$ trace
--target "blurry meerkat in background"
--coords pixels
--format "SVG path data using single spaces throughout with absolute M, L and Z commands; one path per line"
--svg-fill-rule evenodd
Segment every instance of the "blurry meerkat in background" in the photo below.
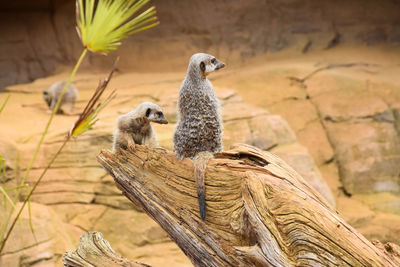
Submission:
M 78 96 L 78 91 L 76 87 L 71 83 L 68 87 L 60 103 L 59 108 L 57 112 L 59 114 L 71 114 Z M 60 81 L 55 83 L 43 92 L 43 97 L 48 106 L 51 111 L 53 110 L 64 87 L 66 82 L 64 81 Z
M 134 144 L 142 145 L 146 145 L 152 148 L 158 147 L 158 142 L 156 134 L 151 124 L 151 122 L 162 124 L 167 124 L 168 122 L 159 106 L 150 102 L 142 102 L 136 109 L 129 112 L 118 117 L 117 124 L 117 128 L 114 133 L 113 150 L 117 151 L 121 149 L 134 148 Z

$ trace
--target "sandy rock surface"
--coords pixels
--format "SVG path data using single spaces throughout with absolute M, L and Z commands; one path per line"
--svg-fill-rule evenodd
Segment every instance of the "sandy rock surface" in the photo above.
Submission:
M 346 220 L 368 238 L 400 243 L 400 140 L 399 114 L 400 103 L 400 66 L 394 58 L 398 50 L 371 48 L 363 50 L 350 47 L 295 57 L 284 53 L 254 59 L 237 68 L 227 68 L 210 77 L 221 101 L 224 124 L 224 148 L 236 142 L 248 143 L 277 154 L 292 166 L 332 204 Z M 161 146 L 172 150 L 172 139 L 176 117 L 176 103 L 180 84 L 185 74 L 183 70 L 178 72 L 139 73 L 133 72 L 117 72 L 107 90 L 117 89 L 118 96 L 100 115 L 100 119 L 91 131 L 69 143 L 46 176 L 33 197 L 32 213 L 37 240 L 33 239 L 25 214 L 0 260 L 0 265 L 11 266 L 15 264 L 43 264 L 59 266 L 63 251 L 76 248 L 81 234 L 86 231 L 100 231 L 116 251 L 126 257 L 157 266 L 191 266 L 190 262 L 159 226 L 122 196 L 113 181 L 97 163 L 96 156 L 101 149 L 110 149 L 117 116 L 129 111 L 142 101 L 151 101 L 162 106 L 170 124 L 155 126 Z M 66 78 L 67 73 L 59 73 L 30 83 L 6 87 L 13 95 L 0 117 L 0 152 L 6 156 L 8 169 L 5 187 L 12 187 L 20 180 L 49 115 L 41 94 L 42 90 L 56 81 Z M 29 184 L 33 183 L 58 147 L 77 116 L 57 115 L 48 136 L 28 179 Z M 98 83 L 106 74 L 82 70 L 73 82 L 80 91 L 80 98 L 75 111 L 80 111 Z M 303 81 L 299 81 L 318 68 L 333 64 L 350 63 L 355 65 L 322 70 Z M 0 101 L 6 95 L 1 92 Z M 345 57 L 347 62 L 339 61 Z

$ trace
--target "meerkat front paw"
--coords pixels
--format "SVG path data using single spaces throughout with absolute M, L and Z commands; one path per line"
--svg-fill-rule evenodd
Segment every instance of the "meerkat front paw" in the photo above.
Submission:
M 134 151 L 136 151 L 135 142 L 132 137 L 128 134 L 122 134 L 122 138 L 124 139 L 124 143 L 126 144 L 126 148 L 129 150 Z
M 128 145 L 128 150 L 130 150 L 134 152 L 136 151 L 136 144 L 133 142 L 129 142 Z

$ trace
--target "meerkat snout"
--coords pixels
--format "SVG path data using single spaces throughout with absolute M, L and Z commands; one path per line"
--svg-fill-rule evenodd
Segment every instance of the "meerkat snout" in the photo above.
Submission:
M 200 69 L 204 77 L 211 73 L 225 67 L 225 63 L 224 63 L 220 61 L 214 57 L 210 55 L 206 58 L 206 59 L 200 62 Z
M 168 124 L 168 122 L 165 117 L 162 111 L 155 109 L 148 108 L 146 111 L 146 115 L 145 115 L 149 121 L 161 124 Z

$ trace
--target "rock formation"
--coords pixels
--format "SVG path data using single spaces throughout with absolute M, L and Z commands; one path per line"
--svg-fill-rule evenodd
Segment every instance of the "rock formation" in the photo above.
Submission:
M 398 182 L 399 177 L 398 150 L 400 96 L 399 91 L 400 82 L 396 48 L 364 47 L 337 48 L 321 52 L 312 52 L 296 57 L 284 53 L 268 56 L 259 56 L 238 68 L 232 65 L 225 73 L 216 75 L 213 82 L 223 105 L 226 150 L 234 142 L 248 143 L 277 154 L 292 166 L 331 202 L 335 200 L 339 215 L 370 240 L 377 239 L 383 242 L 400 242 L 400 222 Z M 109 147 L 116 117 L 143 101 L 152 101 L 164 107 L 171 124 L 157 129 L 161 145 L 171 151 L 177 93 L 185 70 L 171 73 L 150 73 L 118 72 L 110 86 L 118 89 L 118 97 L 105 109 L 93 130 L 69 144 L 43 181 L 33 199 L 32 209 L 38 244 L 34 239 L 24 219 L 15 238 L 20 245 L 25 242 L 30 246 L 10 246 L 0 260 L 11 264 L 38 263 L 60 265 L 62 252 L 76 248 L 81 234 L 86 231 L 100 231 L 118 253 L 125 257 L 154 265 L 162 263 L 177 266 L 186 266 L 190 263 L 175 244 L 170 241 L 163 230 L 136 207 L 122 196 L 112 180 L 96 162 L 95 157 L 101 149 Z M 13 187 L 20 179 L 48 116 L 41 95 L 42 89 L 66 76 L 62 73 L 26 84 L 6 87 L 13 95 L 0 117 L 0 151 L 6 158 L 7 168 L 5 188 Z M 72 116 L 58 116 L 27 182 L 32 184 L 76 118 Z M 81 88 L 82 100 L 76 110 L 81 109 L 102 75 L 92 73 L 78 74 L 76 84 Z M 53 229 L 63 229 L 65 236 L 57 237 Z M 341 64 L 348 67 L 323 68 L 332 64 Z M 46 219 L 45 227 L 40 226 Z
M 395 44 L 400 42 L 400 25 L 398 19 L 400 4 L 397 0 L 383 0 L 378 2 L 371 0 L 360 1 L 356 0 L 335 2 L 314 0 L 305 2 L 300 0 L 282 2 L 278 0 L 266 1 L 261 0 L 220 2 L 205 0 L 201 2 L 173 0 L 154 0 L 161 23 L 159 27 L 131 38 L 117 52 L 121 57 L 119 67 L 124 70 L 147 71 L 173 71 L 179 68 L 183 70 L 190 55 L 199 50 L 217 54 L 221 58 L 229 59 L 226 64 L 240 63 L 258 55 L 290 48 L 300 53 L 332 48 L 344 44 L 361 44 L 366 45 Z M 3 26 L 0 47 L 0 91 L 7 85 L 27 82 L 51 74 L 57 66 L 69 64 L 78 57 L 82 49 L 75 28 L 75 0 L 18 0 L 4 2 L 0 8 L 0 22 Z M 92 56 L 84 63 L 92 68 L 110 68 L 115 52 L 110 57 Z

